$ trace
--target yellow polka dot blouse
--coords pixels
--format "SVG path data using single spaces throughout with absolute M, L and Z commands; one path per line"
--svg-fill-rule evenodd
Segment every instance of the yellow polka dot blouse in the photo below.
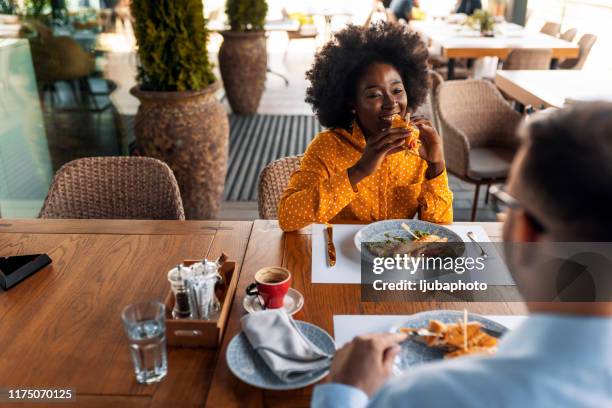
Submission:
M 359 127 L 355 125 L 352 132 L 341 129 L 328 130 L 318 134 L 308 147 L 302 160 L 300 169 L 293 173 L 279 204 L 279 226 L 285 231 L 297 230 L 313 223 L 371 222 L 386 219 L 413 218 L 418 213 L 420 219 L 437 223 L 451 223 L 453 218 L 452 205 L 453 195 L 449 188 L 446 171 L 429 181 L 425 177 L 427 163 L 420 158 L 407 152 L 400 152 L 386 157 L 378 170 L 358 183 L 354 190 L 349 180 L 347 170 L 359 160 L 365 147 L 366 141 Z

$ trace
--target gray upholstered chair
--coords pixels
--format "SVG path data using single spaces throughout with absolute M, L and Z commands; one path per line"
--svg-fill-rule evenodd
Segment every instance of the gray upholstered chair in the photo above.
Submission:
M 542 70 L 549 69 L 550 67 L 552 56 L 552 49 L 513 49 L 508 55 L 504 62 L 503 61 L 502 69 L 507 70 Z
M 293 172 L 299 169 L 301 161 L 302 155 L 297 156 L 290 156 L 278 159 L 270 163 L 264 168 L 260 174 L 258 186 L 258 206 L 260 219 L 278 219 L 278 204 Z
M 40 218 L 105 219 L 140 219 L 185 220 L 184 211 L 178 185 L 171 169 L 164 163 L 154 158 L 142 157 L 92 157 L 74 160 L 61 167 L 56 174 L 40 214 Z
M 443 138 L 446 167 L 449 172 L 463 180 L 476 185 L 470 220 L 475 221 L 480 185 L 489 185 L 505 181 L 518 144 L 515 132 L 522 116 L 509 105 L 494 85 L 485 80 L 465 80 L 463 81 L 448 81 L 439 85 L 436 95 L 435 109 L 440 125 L 439 130 Z
M 558 37 L 560 32 L 561 25 L 558 23 L 550 22 L 546 22 L 542 27 L 540 31 L 540 32 L 554 37 Z
M 573 41 L 577 33 L 577 29 L 575 28 L 571 28 L 562 33 L 559 38 L 566 41 L 571 42 Z
M 578 58 L 572 59 L 567 59 L 563 61 L 559 64 L 559 68 L 564 69 L 582 69 L 591 50 L 597 39 L 597 36 L 590 34 L 586 34 L 581 37 L 578 43 L 579 49 L 579 54 Z

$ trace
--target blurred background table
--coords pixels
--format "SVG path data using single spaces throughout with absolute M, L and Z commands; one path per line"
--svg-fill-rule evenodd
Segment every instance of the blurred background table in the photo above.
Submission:
M 332 35 L 332 25 L 334 17 L 345 17 L 350 19 L 353 15 L 353 12 L 346 8 L 342 7 L 324 7 L 308 7 L 308 14 L 315 16 L 323 16 L 325 24 L 324 35 L 324 41 L 326 42 L 331 39 Z
M 590 100 L 602 99 L 612 101 L 612 83 L 609 79 L 612 75 L 611 71 L 589 72 L 578 70 L 520 70 L 514 71 L 508 70 L 504 71 L 500 70 L 496 73 L 495 82 L 498 88 L 507 95 L 524 105 L 532 105 L 535 109 L 552 107 L 561 108 L 567 103 Z
M 411 27 L 420 32 L 429 42 L 434 51 L 438 52 L 443 57 L 448 58 L 448 79 L 454 79 L 455 58 L 468 58 L 495 57 L 504 60 L 513 49 L 551 49 L 554 67 L 557 61 L 562 58 L 577 58 L 579 53 L 579 45 L 544 34 L 527 30 L 517 24 L 509 23 L 501 23 L 496 25 L 495 32 L 495 37 L 487 37 L 481 36 L 480 32 L 460 24 L 451 24 L 441 20 L 410 21 Z

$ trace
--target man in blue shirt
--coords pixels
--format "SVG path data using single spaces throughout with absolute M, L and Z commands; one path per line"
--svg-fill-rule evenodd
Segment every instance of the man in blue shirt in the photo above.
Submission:
M 524 323 L 501 340 L 497 354 L 490 357 L 469 356 L 422 365 L 389 381 L 394 359 L 405 336 L 397 334 L 373 334 L 359 337 L 336 352 L 330 373 L 330 383 L 315 387 L 312 402 L 314 407 L 521 407 L 612 407 L 612 302 L 527 302 L 531 315 Z M 612 242 L 612 188 L 609 183 L 612 178 L 612 103 L 598 102 L 558 111 L 534 121 L 521 129 L 525 139 L 513 163 L 506 191 L 497 195 L 509 206 L 504 227 L 504 241 L 516 243 L 533 242 Z M 535 253 L 527 257 L 513 249 L 507 251 L 507 258 L 512 264 L 516 282 L 523 294 L 541 279 L 541 271 L 531 269 Z

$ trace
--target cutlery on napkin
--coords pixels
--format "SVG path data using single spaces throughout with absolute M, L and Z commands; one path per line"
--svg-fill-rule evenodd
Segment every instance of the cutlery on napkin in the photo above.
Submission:
M 324 352 L 306 338 L 297 327 L 293 319 L 280 309 L 271 309 L 245 315 L 241 320 L 242 329 L 251 345 L 262 358 L 273 373 L 283 381 L 289 383 L 298 381 L 313 374 L 329 368 L 333 355 Z

